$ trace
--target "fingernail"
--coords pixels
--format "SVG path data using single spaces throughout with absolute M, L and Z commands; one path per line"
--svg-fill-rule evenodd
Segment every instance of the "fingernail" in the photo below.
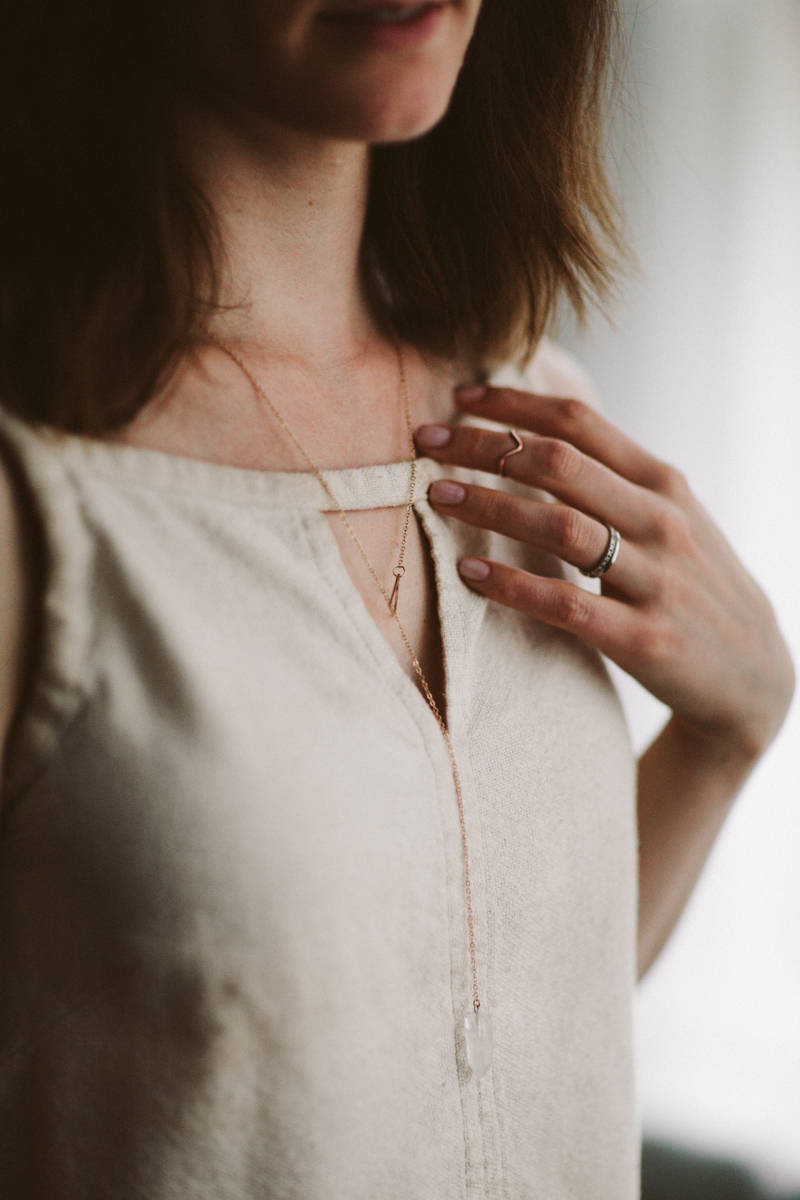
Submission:
M 465 558 L 459 563 L 458 568 L 461 575 L 468 579 L 477 580 L 483 580 L 489 575 L 490 569 L 489 564 L 481 560 L 473 558 Z
M 487 394 L 487 390 L 485 386 L 470 384 L 465 384 L 456 386 L 456 396 L 458 401 L 469 404 L 483 400 Z
M 443 480 L 436 480 L 431 485 L 429 489 L 429 495 L 432 500 L 445 504 L 456 504 L 463 501 L 466 494 L 466 489 L 459 483 Z
M 452 435 L 452 431 L 448 426 L 434 425 L 422 425 L 415 431 L 415 440 L 420 446 L 428 448 L 434 448 L 443 446 L 450 441 Z

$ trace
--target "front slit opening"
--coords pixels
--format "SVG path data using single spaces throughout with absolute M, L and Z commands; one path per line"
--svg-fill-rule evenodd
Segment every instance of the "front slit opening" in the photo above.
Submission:
M 434 619 L 434 624 L 429 641 L 435 645 L 436 679 L 428 680 L 446 729 L 450 730 L 450 667 L 445 641 L 442 598 L 442 585 L 432 539 L 428 531 L 424 518 L 415 507 L 414 514 L 424 555 L 427 578 L 426 582 L 431 591 L 434 601 L 431 607 Z M 426 703 L 430 709 L 429 703 L 422 692 Z
M 407 630 L 409 640 L 429 683 L 446 728 L 449 730 L 450 668 L 447 651 L 447 635 L 444 629 L 441 576 L 434 546 L 424 515 L 414 505 L 412 510 L 425 574 L 425 594 L 426 611 L 432 618 L 422 639 L 415 637 Z M 363 593 L 342 551 L 342 545 L 336 533 L 338 513 L 328 510 L 320 513 L 321 522 L 327 529 L 327 538 L 336 549 L 337 573 L 341 570 L 343 583 L 351 597 L 350 609 L 355 609 L 360 617 L 368 621 L 381 646 L 381 655 L 389 654 L 392 661 L 392 671 L 401 670 L 405 678 L 405 685 L 411 685 L 432 719 L 436 718 L 396 626 L 396 636 L 392 644 L 381 629 L 374 613 L 370 611 Z M 397 614 L 403 625 L 403 587 L 401 582 Z M 392 572 L 390 566 L 382 573 L 387 577 L 385 585 L 388 594 L 391 590 Z M 370 579 L 369 586 L 379 594 L 370 575 L 363 574 L 362 579 Z M 394 618 L 387 613 L 387 618 L 394 626 Z M 431 660 L 436 664 L 432 672 L 429 666 Z M 400 661 L 404 656 L 407 669 Z M 346 510 L 349 518 L 350 512 L 363 510 Z

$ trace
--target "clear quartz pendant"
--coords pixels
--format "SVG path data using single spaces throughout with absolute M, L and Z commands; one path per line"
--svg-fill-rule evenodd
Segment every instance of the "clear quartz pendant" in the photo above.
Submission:
M 463 1027 L 465 1032 L 468 1062 L 476 1078 L 481 1077 L 488 1069 L 491 1064 L 493 1042 L 491 1020 L 485 1008 L 481 1007 L 477 1010 L 471 1010 L 463 1017 Z

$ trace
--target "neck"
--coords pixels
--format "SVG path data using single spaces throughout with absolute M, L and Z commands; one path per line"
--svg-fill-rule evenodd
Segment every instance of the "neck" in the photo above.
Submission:
M 272 361 L 295 362 L 343 370 L 362 358 L 375 333 L 362 291 L 358 265 L 367 196 L 370 151 L 365 143 L 336 141 L 278 127 L 260 118 L 258 128 L 235 127 L 219 118 L 194 116 L 186 121 L 188 158 L 218 221 L 221 237 L 221 304 L 235 306 L 215 318 L 212 329 L 218 336 L 247 344 Z
M 221 305 L 231 305 L 214 316 L 209 332 L 240 355 L 320 466 L 346 466 L 395 461 L 407 454 L 407 431 L 398 393 L 398 364 L 394 346 L 376 331 L 360 288 L 358 262 L 368 184 L 368 145 L 318 140 L 261 125 L 257 134 L 217 121 L 195 119 L 184 142 L 196 176 L 217 217 L 221 238 Z M 272 435 L 265 441 L 265 413 L 240 369 L 213 348 L 186 355 L 173 375 L 122 435 L 123 440 L 195 457 L 270 470 L 306 470 L 306 464 L 273 421 Z M 409 345 L 403 347 L 414 424 L 450 418 L 456 367 L 425 356 Z

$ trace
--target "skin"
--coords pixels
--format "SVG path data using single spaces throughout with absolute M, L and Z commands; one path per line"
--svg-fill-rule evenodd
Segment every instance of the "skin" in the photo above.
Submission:
M 395 348 L 376 330 L 359 278 L 358 259 L 366 208 L 371 144 L 422 136 L 445 114 L 478 16 L 481 0 L 459 0 L 449 5 L 436 36 L 415 49 L 368 48 L 330 27 L 321 14 L 346 0 L 246 0 L 228 6 L 209 2 L 191 42 L 192 75 L 205 83 L 201 97 L 187 90 L 180 113 L 184 153 L 216 215 L 223 245 L 220 304 L 236 307 L 213 317 L 211 332 L 239 350 L 320 467 L 359 465 L 402 458 L 403 420 L 384 398 L 398 394 Z M 239 370 L 214 349 L 207 348 L 186 359 L 176 377 L 116 439 L 264 469 L 306 469 L 306 461 L 289 447 L 263 448 L 263 416 Z M 435 362 L 406 347 L 410 392 L 422 420 L 452 414 L 451 387 L 461 374 L 460 364 Z M 237 413 L 237 430 L 231 431 L 231 412 Z M 252 458 L 252 447 L 260 442 L 259 458 Z
M 217 334 L 242 337 L 259 347 L 264 364 L 288 361 L 306 365 L 321 384 L 335 383 L 372 354 L 387 349 L 377 335 L 358 278 L 357 263 L 367 200 L 370 144 L 415 139 L 436 125 L 445 113 L 477 20 L 481 0 L 458 0 L 448 5 L 436 35 L 419 47 L 399 49 L 372 48 L 325 20 L 324 11 L 349 3 L 344 0 L 243 0 L 241 5 L 210 4 L 209 18 L 192 52 L 194 76 L 213 82 L 199 102 L 188 96 L 184 114 L 184 140 L 191 163 L 221 222 L 227 265 L 223 302 L 244 303 L 244 310 L 213 323 Z
M 460 0 L 450 6 L 436 37 L 416 49 L 373 49 L 333 32 L 322 19 L 322 0 L 278 0 L 220 5 L 209 0 L 180 41 L 204 90 L 187 89 L 181 116 L 184 151 L 219 221 L 224 255 L 221 303 L 238 306 L 214 318 L 213 332 L 237 347 L 321 467 L 395 461 L 402 431 L 399 414 L 384 399 L 397 394 L 394 349 L 378 336 L 359 282 L 357 262 L 366 203 L 370 145 L 418 137 L 434 126 L 445 112 L 477 18 L 480 0 Z M 639 972 L 651 963 L 678 918 L 737 791 L 781 724 L 793 689 L 793 671 L 770 607 L 680 477 L 578 401 L 563 398 L 492 389 L 475 409 L 521 431 L 526 450 L 507 460 L 508 475 L 554 495 L 562 504 L 550 506 L 472 486 L 460 505 L 440 506 L 440 512 L 541 546 L 584 568 L 597 561 L 607 546 L 606 519 L 622 531 L 623 547 L 598 596 L 492 562 L 488 579 L 468 585 L 539 620 L 563 627 L 618 662 L 672 708 L 673 718 L 641 760 L 639 769 L 640 869 Z M 181 454 L 265 469 L 306 469 L 294 449 L 264 440 L 264 416 L 236 367 L 208 347 L 185 359 L 169 386 L 116 438 Z M 0 544 L 7 545 L 0 585 L 0 736 L 4 737 L 19 700 L 30 584 L 18 549 L 20 518 L 6 482 L 0 489 Z M 409 351 L 409 386 L 419 418 L 438 423 L 452 415 L 461 365 L 428 362 Z M 509 442 L 503 432 L 463 428 L 443 447 L 418 449 L 443 461 L 493 471 Z M 381 532 L 382 548 L 367 544 L 373 561 L 390 561 L 395 521 Z

